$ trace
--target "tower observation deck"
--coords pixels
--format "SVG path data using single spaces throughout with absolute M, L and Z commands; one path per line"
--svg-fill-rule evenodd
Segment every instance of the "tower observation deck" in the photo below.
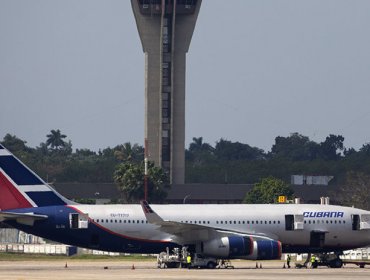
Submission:
M 156 165 L 161 167 L 169 173 L 171 182 L 175 184 L 183 184 L 185 175 L 185 84 L 186 58 L 202 0 L 131 0 L 133 10 L 145 57 L 145 136 L 147 152 L 149 160 L 154 161 Z

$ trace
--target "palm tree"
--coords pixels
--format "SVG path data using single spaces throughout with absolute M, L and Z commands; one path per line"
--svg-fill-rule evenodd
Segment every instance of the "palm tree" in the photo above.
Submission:
M 66 146 L 66 142 L 63 139 L 67 137 L 66 135 L 60 133 L 62 132 L 58 129 L 56 130 L 51 130 L 51 133 L 47 135 L 47 139 L 46 144 L 47 146 L 51 146 L 52 149 L 58 149 L 62 148 Z
M 127 142 L 122 145 L 120 145 L 114 148 L 114 154 L 116 158 L 120 161 L 124 161 L 139 162 L 143 159 L 144 154 L 144 150 L 143 147 L 137 144 L 132 145 L 130 142 Z
M 211 152 L 213 151 L 213 147 L 210 144 L 203 142 L 203 137 L 193 137 L 193 141 L 190 145 L 189 147 L 189 151 L 193 152 L 197 152 L 204 151 Z

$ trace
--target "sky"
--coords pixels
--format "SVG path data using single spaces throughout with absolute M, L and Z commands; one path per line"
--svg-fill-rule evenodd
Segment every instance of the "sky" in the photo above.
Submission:
M 186 87 L 186 146 L 196 137 L 203 137 L 204 141 L 213 145 L 221 138 L 244 143 L 269 151 L 277 136 L 287 137 L 296 131 L 316 142 L 324 141 L 329 134 L 344 135 L 346 147 L 358 149 L 370 141 L 370 16 L 370 0 L 234 0 L 230 1 L 203 0 L 187 58 Z M 46 140 L 46 135 L 53 129 L 60 129 L 73 144 L 73 148 L 98 150 L 128 142 L 144 144 L 144 55 L 129 0 L 0 0 L 0 140 L 8 133 L 27 141 L 27 145 L 35 147 Z

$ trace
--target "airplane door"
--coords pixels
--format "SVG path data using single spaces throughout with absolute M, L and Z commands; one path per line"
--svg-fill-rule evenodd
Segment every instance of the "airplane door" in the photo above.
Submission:
M 318 248 L 322 248 L 324 246 L 325 242 L 325 232 L 318 232 L 312 231 L 310 235 L 310 247 Z
M 294 215 L 285 215 L 285 228 L 287 231 L 291 231 L 294 230 Z
M 361 214 L 360 217 L 360 230 L 369 230 L 370 228 L 370 215 L 368 214 Z
M 74 213 L 70 213 L 69 217 L 70 223 L 70 228 L 73 229 L 87 229 L 88 227 L 88 214 Z
M 285 227 L 286 231 L 302 230 L 304 226 L 304 220 L 303 215 L 285 215 Z
M 360 230 L 360 216 L 358 215 L 352 215 L 352 230 Z
M 354 214 L 356 215 L 352 215 L 352 230 L 369 230 L 370 228 L 370 215 L 368 214 L 360 214 L 362 215 Z

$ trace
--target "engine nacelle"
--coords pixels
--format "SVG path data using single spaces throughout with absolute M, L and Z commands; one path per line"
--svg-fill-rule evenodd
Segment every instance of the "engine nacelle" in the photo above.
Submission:
M 202 244 L 202 252 L 203 254 L 211 257 L 231 259 L 236 258 L 240 259 L 261 260 L 265 260 L 280 259 L 282 250 L 280 241 L 270 240 L 261 240 L 255 241 L 250 237 L 232 236 L 230 237 L 224 237 L 217 239 L 213 239 Z
M 253 253 L 253 240 L 248 237 L 237 237 L 231 236 L 233 237 L 224 237 L 217 239 L 213 239 L 209 241 L 203 243 L 202 250 L 204 255 L 210 256 L 218 258 L 236 258 L 242 256 L 249 255 Z
M 248 256 L 244 259 L 259 260 L 270 260 L 279 259 L 281 258 L 282 250 L 282 245 L 280 241 L 272 240 L 260 240 L 252 242 L 254 243 L 253 249 L 254 247 L 253 253 L 249 256 Z

